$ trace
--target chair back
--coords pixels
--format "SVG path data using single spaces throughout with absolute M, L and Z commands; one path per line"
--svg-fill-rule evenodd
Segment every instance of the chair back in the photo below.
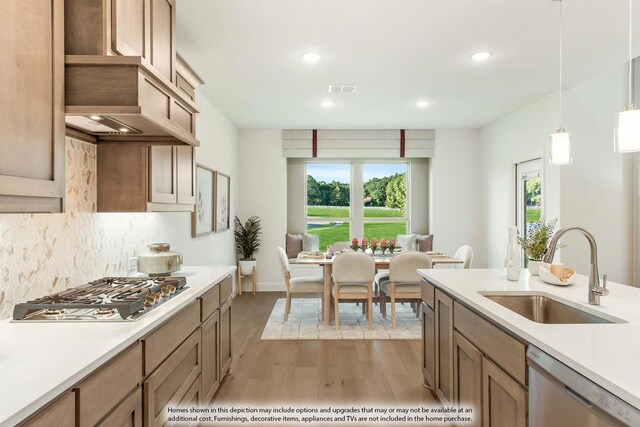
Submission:
M 464 261 L 463 264 L 456 265 L 457 268 L 470 269 L 473 257 L 473 251 L 470 245 L 463 245 L 455 252 L 454 258 L 459 259 Z
M 422 278 L 417 272 L 418 269 L 432 269 L 432 264 L 431 260 L 426 253 L 410 251 L 411 252 L 402 252 L 396 255 L 391 259 L 389 267 L 389 278 L 393 283 L 416 284 L 420 284 Z
M 367 284 L 373 281 L 375 273 L 375 263 L 372 257 L 361 252 L 349 252 L 338 255 L 333 262 L 333 279 L 336 284 Z
M 277 249 L 283 274 L 285 277 L 290 271 L 290 266 L 287 255 L 285 251 L 282 247 L 278 247 Z
M 336 242 L 331 245 L 333 249 L 334 252 L 338 252 L 345 249 L 349 249 L 351 247 L 351 243 L 349 242 Z

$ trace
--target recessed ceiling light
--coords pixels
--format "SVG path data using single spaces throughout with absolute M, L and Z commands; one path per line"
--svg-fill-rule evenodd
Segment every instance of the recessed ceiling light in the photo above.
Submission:
M 314 63 L 318 61 L 322 58 L 322 55 L 318 53 L 314 52 L 306 52 L 301 55 L 304 60 L 309 63 Z
M 471 58 L 476 61 L 483 61 L 487 59 L 492 56 L 492 52 L 488 51 L 480 51 L 482 52 L 477 52 L 472 55 Z
M 327 100 L 325 100 L 321 102 L 320 105 L 325 108 L 329 108 L 333 106 L 334 105 L 333 101 Z
M 95 120 L 100 120 L 103 118 L 100 116 L 96 115 L 92 115 L 91 114 L 90 119 Z
M 427 107 L 430 103 L 429 101 L 425 100 L 420 100 L 416 102 L 416 104 L 419 108 L 423 108 Z
M 119 131 L 125 133 L 129 131 L 129 129 L 123 127 L 119 129 Z

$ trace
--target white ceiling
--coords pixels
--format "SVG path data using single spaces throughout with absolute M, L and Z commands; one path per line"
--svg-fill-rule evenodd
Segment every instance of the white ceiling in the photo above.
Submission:
M 557 89 L 558 81 L 558 54 L 559 2 L 548 0 L 178 0 L 177 4 L 178 50 L 206 82 L 201 91 L 239 128 L 478 128 Z M 625 61 L 627 53 L 628 0 L 564 0 L 565 62 L 565 87 L 570 87 Z M 352 83 L 358 86 L 355 94 L 329 95 L 327 89 L 329 83 Z M 312 65 L 305 63 L 299 56 L 308 50 L 324 54 L 322 61 Z M 469 56 L 480 49 L 494 51 L 493 57 L 482 63 L 472 61 Z M 415 101 L 428 98 L 433 104 L 423 109 L 416 108 Z M 335 101 L 334 108 L 326 109 L 318 104 L 326 98 Z M 640 15 L 636 32 L 640 36 Z M 640 48 L 640 37 L 634 42 Z

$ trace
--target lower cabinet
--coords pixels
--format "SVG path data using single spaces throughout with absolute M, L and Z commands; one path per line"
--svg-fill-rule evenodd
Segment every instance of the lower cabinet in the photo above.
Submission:
M 424 384 L 432 388 L 434 387 L 435 369 L 435 314 L 434 310 L 422 301 L 421 305 L 421 309 L 423 316 L 422 335 L 423 339 L 422 360 L 422 367 L 424 382 Z
M 444 293 L 437 289 L 435 293 L 435 390 L 436 394 L 443 404 L 448 404 L 452 401 L 453 379 L 453 300 Z
M 220 352 L 220 315 L 219 310 L 217 310 L 207 318 L 202 324 L 200 328 L 202 345 L 202 357 L 201 392 L 202 398 L 199 403 L 205 405 L 211 402 L 220 384 L 220 362 L 219 358 Z
M 482 409 L 483 377 L 483 355 L 479 350 L 459 333 L 455 331 L 454 338 L 454 349 L 453 362 L 454 372 L 453 395 L 453 403 L 459 405 L 467 407 L 471 406 L 475 414 L 479 414 Z M 482 425 L 481 417 L 476 416 L 472 425 L 477 426 Z
M 231 330 L 232 322 L 232 300 L 230 297 L 220 308 L 220 371 L 220 378 L 224 377 L 230 370 L 232 359 L 232 351 L 231 338 L 232 334 Z
M 482 380 L 483 392 L 482 411 L 483 427 L 525 427 L 527 419 L 527 391 L 508 375 L 488 359 L 484 357 L 482 359 Z
M 146 426 L 161 426 L 165 424 L 168 414 L 166 408 L 170 406 L 176 406 L 182 403 L 198 405 L 198 401 L 189 401 L 189 393 L 193 393 L 192 387 L 196 382 L 199 389 L 200 385 L 199 376 L 201 372 L 201 340 L 200 331 L 195 330 L 179 348 L 148 377 L 143 386 L 144 405 L 143 410 Z
M 69 391 L 56 400 L 22 425 L 25 427 L 48 427 L 52 426 L 61 427 L 75 427 L 76 423 L 75 410 L 75 392 Z
M 102 422 L 98 424 L 98 427 L 142 427 L 142 389 L 139 387 L 133 392 L 106 418 Z

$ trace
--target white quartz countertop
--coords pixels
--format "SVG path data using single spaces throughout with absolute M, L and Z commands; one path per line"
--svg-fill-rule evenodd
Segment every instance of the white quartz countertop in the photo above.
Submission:
M 601 306 L 588 305 L 588 278 L 580 275 L 573 285 L 563 287 L 546 284 L 536 276 L 532 276 L 524 269 L 518 281 L 507 281 L 504 269 L 481 269 L 457 270 L 434 269 L 430 270 L 419 270 L 420 274 L 436 286 L 513 333 L 547 353 L 637 408 L 640 408 L 640 289 L 608 281 L 609 295 L 600 298 Z M 520 292 L 527 291 L 547 293 L 568 304 L 587 311 L 616 317 L 628 322 L 617 324 L 540 324 L 529 320 L 479 294 L 482 291 Z
M 100 322 L 52 323 L 0 321 L 0 398 L 0 426 L 13 426 L 27 417 L 78 382 L 97 368 L 153 329 L 173 314 L 177 312 L 218 283 L 235 270 L 236 266 L 217 266 L 213 267 L 185 267 L 174 275 L 186 277 L 188 289 L 158 307 L 137 321 L 131 322 Z

